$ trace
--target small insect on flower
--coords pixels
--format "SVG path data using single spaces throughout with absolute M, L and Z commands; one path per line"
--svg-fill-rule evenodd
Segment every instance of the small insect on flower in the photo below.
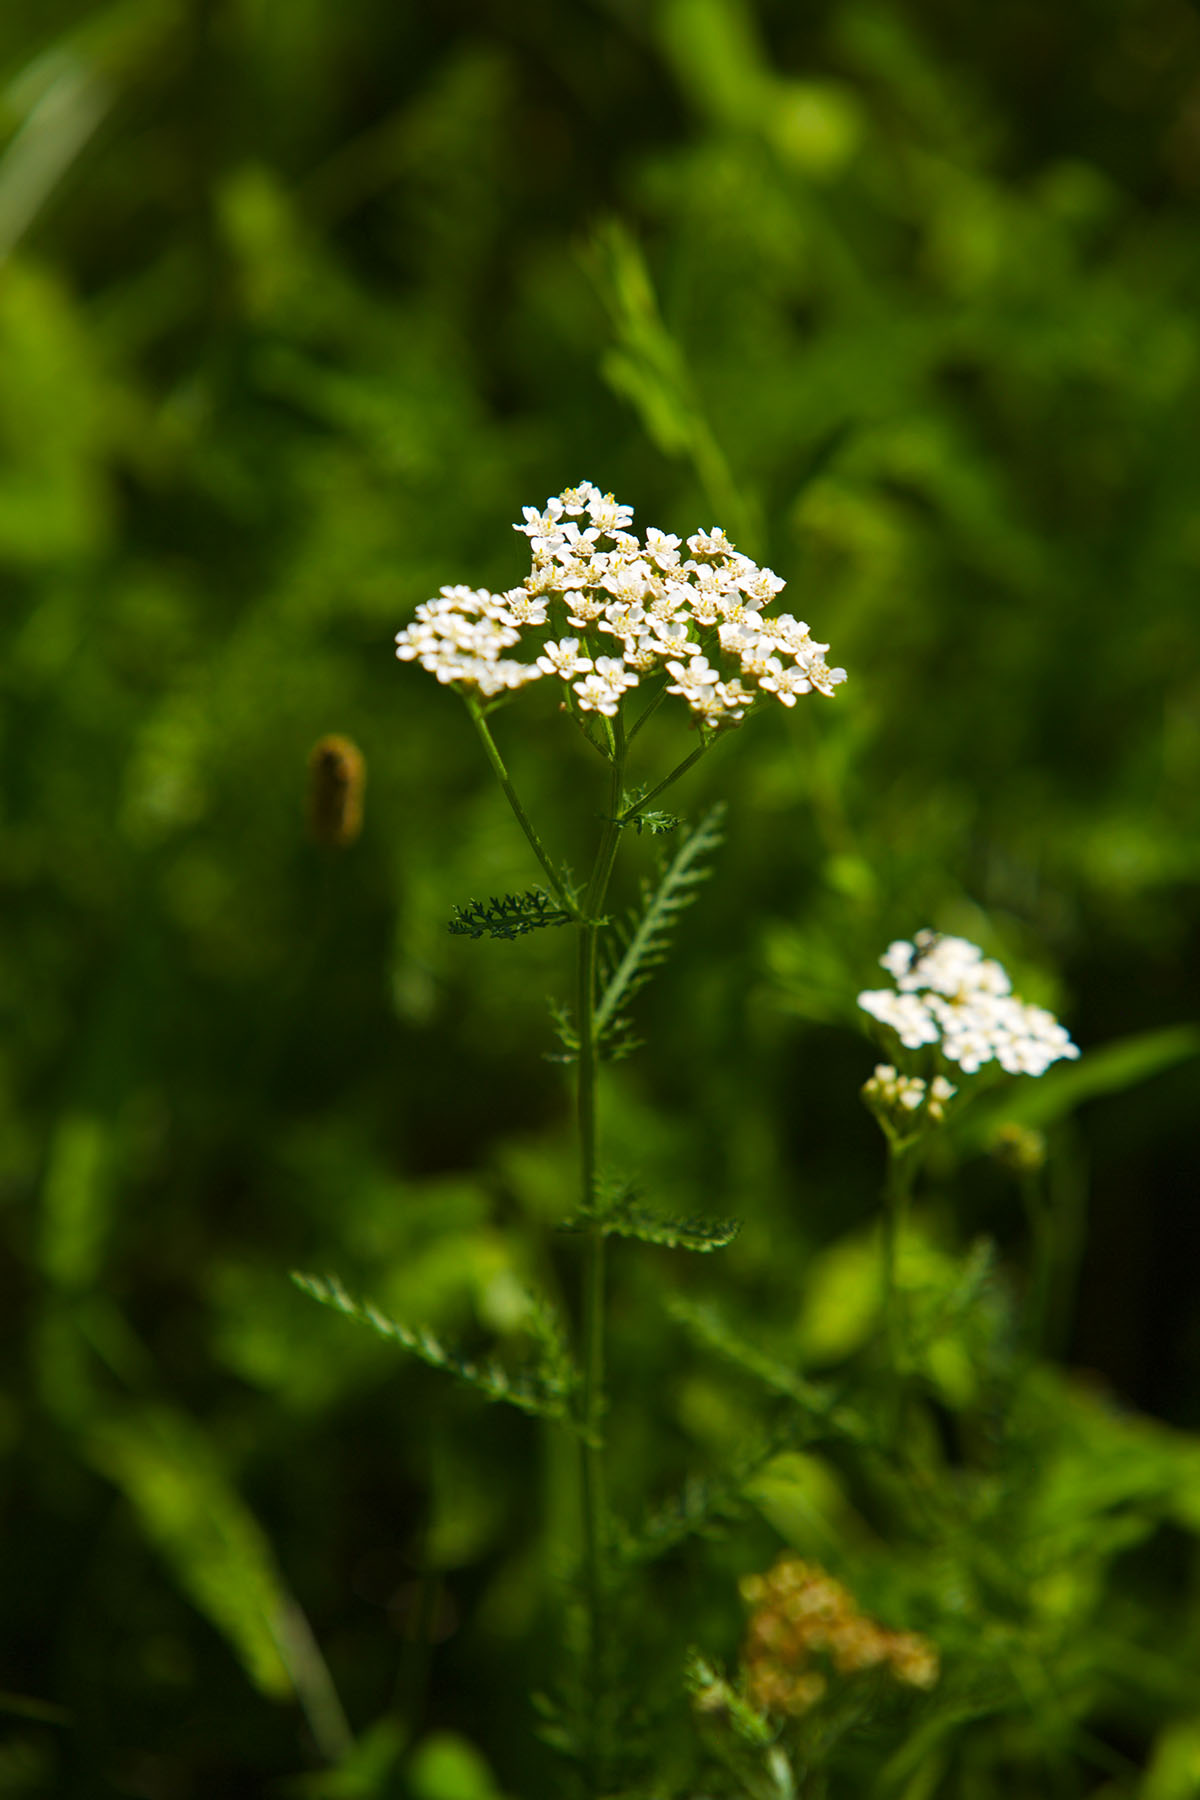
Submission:
M 366 765 L 361 751 L 350 739 L 339 735 L 327 735 L 315 743 L 308 760 L 307 808 L 310 833 L 317 843 L 334 848 L 346 848 L 356 840 L 362 828 Z

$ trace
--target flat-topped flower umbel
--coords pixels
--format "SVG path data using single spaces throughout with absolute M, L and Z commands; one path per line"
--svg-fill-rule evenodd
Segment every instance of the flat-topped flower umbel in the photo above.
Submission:
M 943 1056 L 971 1074 L 993 1058 L 1006 1073 L 1040 1075 L 1056 1060 L 1077 1058 L 1081 1054 L 1065 1029 L 1048 1010 L 1028 1004 L 1012 993 L 1010 979 L 1000 963 L 984 958 L 980 949 L 965 939 L 922 930 L 912 942 L 901 940 L 892 943 L 879 962 L 895 979 L 896 990 L 871 990 L 858 994 L 858 1005 L 899 1037 L 906 1049 L 937 1044 Z
M 565 685 L 572 712 L 615 716 L 624 693 L 657 674 L 671 677 L 664 690 L 685 700 L 697 724 L 713 729 L 738 724 L 753 707 L 772 699 L 792 708 L 798 696 L 814 691 L 830 696 L 846 675 L 823 660 L 829 646 L 813 640 L 808 625 L 788 613 L 765 617 L 764 610 L 786 585 L 780 577 L 738 552 L 719 528 L 694 534 L 686 542 L 650 527 L 643 542 L 629 530 L 633 510 L 585 482 L 548 499 L 543 511 L 527 506 L 515 529 L 529 539 L 533 565 L 522 586 L 498 594 L 462 586 L 443 586 L 438 598 L 417 607 L 415 621 L 397 634 L 397 657 L 416 661 L 440 681 L 488 704 L 549 676 Z

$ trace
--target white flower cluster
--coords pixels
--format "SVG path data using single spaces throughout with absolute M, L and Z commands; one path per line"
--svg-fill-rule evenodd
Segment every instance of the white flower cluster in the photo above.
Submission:
M 928 1082 L 919 1077 L 901 1075 L 891 1064 L 878 1065 L 862 1090 L 864 1098 L 873 1111 L 885 1112 L 902 1120 L 905 1114 L 913 1115 L 924 1109 L 931 1122 L 939 1123 L 944 1119 L 946 1106 L 957 1090 L 947 1079 L 939 1075 Z
M 943 1055 L 971 1074 L 993 1059 L 1008 1073 L 1040 1075 L 1056 1060 L 1078 1057 L 1079 1051 L 1062 1025 L 1045 1009 L 1027 1004 L 1012 993 L 1009 978 L 998 961 L 984 959 L 979 948 L 963 939 L 926 930 L 917 933 L 914 941 L 895 941 L 879 961 L 895 979 L 896 989 L 867 991 L 858 995 L 858 1006 L 896 1033 L 904 1047 L 916 1049 L 926 1044 L 939 1044 Z
M 678 537 L 648 528 L 644 543 L 628 530 L 633 510 L 586 482 L 549 499 L 543 511 L 527 506 L 516 529 L 531 543 L 532 569 L 522 586 L 498 595 L 465 587 L 443 587 L 438 598 L 417 607 L 414 622 L 397 634 L 397 656 L 417 662 L 442 682 L 489 699 L 551 674 L 569 685 L 577 710 L 615 716 L 625 691 L 637 687 L 642 675 L 668 674 L 667 692 L 684 698 L 697 721 L 711 728 L 737 724 L 761 697 L 770 696 L 789 707 L 811 690 L 830 696 L 846 674 L 823 661 L 829 646 L 814 641 L 806 624 L 787 613 L 765 618 L 762 611 L 786 585 L 780 577 L 739 554 L 720 529 L 694 534 L 682 547 Z M 519 644 L 534 649 L 533 657 L 508 657 Z

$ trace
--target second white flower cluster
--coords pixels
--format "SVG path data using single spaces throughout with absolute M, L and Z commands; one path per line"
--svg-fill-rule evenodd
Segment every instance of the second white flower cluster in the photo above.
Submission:
M 1048 1010 L 1027 1004 L 1011 992 L 1011 983 L 1001 963 L 983 957 L 979 948 L 966 940 L 925 930 L 917 933 L 913 941 L 894 941 L 879 962 L 895 979 L 895 989 L 865 991 L 858 996 L 858 1005 L 897 1035 L 907 1049 L 936 1044 L 944 1056 L 970 1074 L 994 1059 L 1006 1073 L 1040 1075 L 1056 1060 L 1077 1058 L 1081 1054 L 1066 1030 Z
M 958 1090 L 944 1077 L 936 1076 L 928 1083 L 921 1077 L 900 1074 L 891 1064 L 879 1064 L 864 1086 L 862 1095 L 873 1109 L 901 1119 L 924 1111 L 930 1122 L 939 1123 L 944 1119 L 947 1105 Z
M 814 641 L 806 624 L 787 613 L 764 618 L 763 610 L 786 585 L 781 578 L 738 553 L 721 530 L 695 533 L 682 547 L 678 537 L 650 528 L 643 543 L 628 530 L 633 510 L 586 482 L 549 499 L 543 511 L 527 506 L 517 530 L 529 538 L 533 566 L 522 586 L 498 595 L 467 587 L 442 587 L 439 597 L 418 607 L 414 622 L 396 635 L 398 657 L 417 661 L 440 681 L 488 700 L 550 675 L 569 685 L 574 708 L 612 717 L 643 675 L 667 673 L 666 692 L 683 697 L 697 722 L 712 727 L 737 724 L 760 698 L 770 697 L 791 708 L 798 696 L 814 691 L 831 696 L 846 671 L 825 664 L 826 645 Z M 520 645 L 534 649 L 532 658 L 506 655 Z

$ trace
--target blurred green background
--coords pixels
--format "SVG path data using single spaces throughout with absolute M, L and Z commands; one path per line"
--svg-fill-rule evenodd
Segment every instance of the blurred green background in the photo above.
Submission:
M 0 1601 L 0 1792 L 247 1796 L 316 1760 L 279 1649 L 281 1581 L 305 1609 L 356 1730 L 393 1706 L 424 1566 L 444 1575 L 425 1722 L 486 1738 L 506 1787 L 554 1791 L 529 1742 L 525 1687 L 546 1677 L 548 1594 L 529 1470 L 551 1519 L 571 1509 L 561 1458 L 525 1420 L 488 1410 L 310 1306 L 286 1271 L 336 1269 L 356 1288 L 471 1343 L 518 1338 L 525 1279 L 574 1292 L 571 1252 L 547 1237 L 569 1179 L 563 1071 L 553 1064 L 544 993 L 567 991 L 566 940 L 470 944 L 444 931 L 453 904 L 536 876 L 455 697 L 392 658 L 392 635 L 443 581 L 509 587 L 525 573 L 519 508 L 584 477 L 683 535 L 714 522 L 790 582 L 784 599 L 850 672 L 846 687 L 730 737 L 674 797 L 680 811 L 728 799 L 728 843 L 671 967 L 638 1004 L 648 1049 L 611 1076 L 608 1144 L 669 1209 L 739 1214 L 745 1229 L 718 1268 L 633 1249 L 617 1270 L 615 1391 L 654 1392 L 620 1448 L 620 1490 L 659 1492 L 727 1442 L 684 1344 L 653 1308 L 660 1283 L 721 1284 L 787 1333 L 809 1256 L 874 1217 L 881 1158 L 856 1092 L 874 1060 L 853 1006 L 886 942 L 930 923 L 982 942 L 1089 1047 L 1194 1020 L 1200 956 L 1197 418 L 1200 403 L 1200 17 L 1185 0 L 959 7 L 942 0 L 606 0 L 401 7 L 381 0 L 7 0 L 0 22 L 0 579 L 4 649 L 0 1111 L 6 1570 Z M 1090 1224 L 1067 1355 L 1126 1400 L 1186 1427 L 1200 1423 L 1194 1060 L 1174 1065 L 1057 1127 L 1054 1178 Z M 516 778 L 578 866 L 601 802 L 598 765 L 538 696 L 498 720 Z M 350 849 L 323 851 L 305 832 L 306 758 L 326 732 L 350 736 L 367 758 L 366 829 Z M 990 1232 L 1020 1271 L 1020 1211 L 1000 1174 L 981 1164 L 956 1189 L 962 1239 Z

